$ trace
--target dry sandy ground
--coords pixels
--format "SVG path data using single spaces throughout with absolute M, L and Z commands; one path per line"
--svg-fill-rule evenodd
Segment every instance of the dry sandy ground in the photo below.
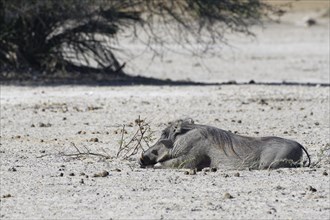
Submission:
M 90 86 L 29 87 L 1 86 L 1 137 L 0 153 L 1 163 L 0 172 L 1 188 L 0 219 L 7 219 L 188 219 L 330 219 L 330 148 L 329 87 L 241 85 L 222 86 L 161 86 L 94 87 Z M 168 121 L 190 116 L 197 122 L 211 125 L 244 135 L 256 136 L 273 135 L 294 139 L 307 148 L 311 155 L 313 164 L 320 160 L 314 168 L 305 168 L 253 171 L 219 170 L 215 172 L 199 172 L 195 175 L 185 175 L 183 170 L 166 170 L 140 169 L 136 161 L 137 155 L 128 160 L 114 158 L 119 146 L 121 125 L 125 124 L 129 137 L 137 127 L 129 127 L 139 115 L 147 119 L 155 133 L 156 139 Z M 288 22 L 282 25 L 274 25 L 259 33 L 258 41 L 236 44 L 242 53 L 224 53 L 223 60 L 212 57 L 203 61 L 215 64 L 206 72 L 192 59 L 173 54 L 148 69 L 145 74 L 162 78 L 183 79 L 188 78 L 205 81 L 226 81 L 230 80 L 245 81 L 252 79 L 259 81 L 288 81 L 329 83 L 329 32 L 327 23 L 308 28 L 302 25 Z M 109 155 L 108 159 L 95 156 L 73 157 L 63 156 L 76 152 L 72 142 L 80 149 Z M 139 61 L 135 60 L 130 68 L 137 64 L 142 70 L 148 66 L 148 57 L 140 57 Z M 92 177 L 104 170 L 110 173 L 105 177 Z M 240 65 L 231 65 L 235 62 Z
M 150 121 L 156 137 L 168 121 L 187 116 L 191 116 L 198 122 L 212 125 L 245 135 L 276 135 L 297 140 L 309 150 L 313 162 L 317 161 L 321 149 L 329 148 L 329 87 L 308 87 L 252 86 L 194 87 L 155 87 L 151 86 L 121 87 L 43 87 L 33 88 L 1 87 L 1 218 L 19 219 L 24 218 L 91 218 L 95 219 L 124 218 L 190 218 L 203 219 L 216 218 L 235 219 L 242 218 L 326 219 L 330 218 L 330 194 L 329 177 L 324 172 L 330 173 L 329 150 L 324 152 L 320 167 L 312 168 L 283 169 L 272 171 L 232 171 L 220 170 L 214 173 L 199 172 L 195 175 L 186 175 L 181 170 L 156 170 L 139 168 L 135 157 L 130 161 L 112 158 L 117 152 L 121 135 L 115 133 L 119 131 L 122 124 L 126 124 L 129 135 L 135 130 L 128 125 L 140 115 Z M 84 146 L 93 152 L 103 153 L 103 150 L 112 157 L 106 160 L 90 156 L 77 159 L 61 156 L 61 152 L 67 154 L 76 152 L 71 142 L 82 150 Z M 103 178 L 91 177 L 104 170 L 109 171 L 110 175 Z M 229 199 L 224 197 L 227 192 L 235 198 Z M 91 141 L 92 138 L 98 138 L 98 142 Z M 239 177 L 233 176 L 237 172 L 241 173 Z M 310 186 L 316 189 L 316 192 L 311 191 Z M 5 198 L 8 193 L 11 197 Z

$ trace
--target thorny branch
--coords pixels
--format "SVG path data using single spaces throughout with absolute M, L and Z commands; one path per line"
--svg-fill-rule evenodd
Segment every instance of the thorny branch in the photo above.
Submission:
M 151 130 L 150 126 L 146 121 L 141 119 L 140 116 L 135 121 L 135 125 L 137 125 L 137 129 L 134 134 L 129 140 L 128 138 L 128 142 L 125 145 L 125 133 L 127 133 L 125 129 L 125 124 L 123 127 L 121 131 L 121 136 L 120 145 L 116 156 L 125 159 L 127 159 L 134 155 L 136 155 L 141 149 L 143 153 L 148 146 L 149 149 L 149 142 L 152 141 L 152 137 L 151 137 L 153 133 Z
M 116 155 L 117 158 L 127 159 L 137 154 L 141 149 L 143 153 L 146 149 L 150 147 L 149 143 L 152 141 L 152 136 L 153 132 L 152 132 L 149 124 L 143 120 L 139 117 L 135 121 L 135 125 L 137 126 L 137 130 L 136 130 L 131 138 L 125 143 L 125 135 L 127 132 L 125 129 L 126 126 L 124 124 L 121 130 L 121 138 L 119 143 L 119 147 L 118 151 Z M 81 147 L 85 149 L 83 151 L 75 145 L 75 143 L 71 142 L 71 146 L 75 149 L 76 153 L 71 153 L 69 154 L 61 152 L 60 155 L 70 157 L 80 158 L 84 156 L 95 156 L 107 159 L 113 158 L 103 149 L 104 154 L 100 153 L 92 152 L 85 146 Z

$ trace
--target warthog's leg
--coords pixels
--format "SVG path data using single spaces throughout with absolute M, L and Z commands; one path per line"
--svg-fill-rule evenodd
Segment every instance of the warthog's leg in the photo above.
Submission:
M 181 156 L 177 158 L 175 158 L 162 162 L 158 163 L 154 165 L 154 168 L 176 168 L 183 169 L 181 168 L 193 169 L 197 168 L 199 170 L 204 169 L 202 168 L 209 167 L 211 163 L 211 162 L 210 158 L 207 156 L 200 155 L 197 157 L 188 156 L 184 155 L 186 156 Z
M 290 145 L 278 146 L 274 146 L 264 149 L 265 150 L 261 153 L 260 160 L 259 169 L 274 169 L 286 167 L 295 167 L 299 166 L 300 160 L 302 155 L 302 151 L 298 144 L 291 144 Z
M 186 167 L 188 164 L 188 162 L 191 163 L 186 156 L 180 156 L 180 157 L 167 160 L 168 161 L 160 162 L 154 165 L 154 168 L 161 168 L 159 169 L 168 168 L 186 168 Z

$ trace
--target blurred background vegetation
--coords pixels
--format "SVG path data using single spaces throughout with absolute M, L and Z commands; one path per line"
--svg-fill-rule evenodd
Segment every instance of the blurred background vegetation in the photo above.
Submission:
M 70 77 L 100 73 L 110 76 L 125 75 L 123 68 L 126 60 L 117 61 L 116 50 L 121 47 L 117 43 L 118 32 L 125 31 L 132 38 L 145 37 L 146 46 L 156 43 L 161 46 L 166 44 L 166 38 L 171 37 L 181 44 L 188 44 L 199 43 L 206 48 L 208 44 L 219 42 L 225 42 L 225 33 L 229 31 L 247 34 L 252 34 L 249 30 L 249 26 L 260 23 L 262 17 L 276 10 L 261 0 L 126 0 L 31 0 L 27 1 L 21 0 L 0 0 L 0 64 L 1 80 L 7 80 L 13 78 L 23 80 L 33 79 L 37 76 L 52 77 Z M 158 32 L 159 28 L 171 30 L 165 38 Z

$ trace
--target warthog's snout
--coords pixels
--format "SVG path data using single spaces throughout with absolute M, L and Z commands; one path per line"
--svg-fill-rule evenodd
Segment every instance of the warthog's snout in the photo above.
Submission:
M 139 163 L 141 167 L 144 167 L 152 164 L 149 157 L 142 154 L 139 160 Z
M 153 146 L 146 151 L 142 153 L 142 154 L 139 160 L 139 165 L 140 163 L 141 167 L 151 166 L 156 164 L 167 160 L 170 159 L 169 152 L 169 147 L 171 146 L 171 142 L 167 140 L 160 140 Z
M 139 158 L 139 163 L 141 166 L 142 167 L 150 166 L 156 164 L 157 162 L 157 154 L 154 153 L 156 152 L 145 151 L 147 152 L 142 153 L 140 159 Z

